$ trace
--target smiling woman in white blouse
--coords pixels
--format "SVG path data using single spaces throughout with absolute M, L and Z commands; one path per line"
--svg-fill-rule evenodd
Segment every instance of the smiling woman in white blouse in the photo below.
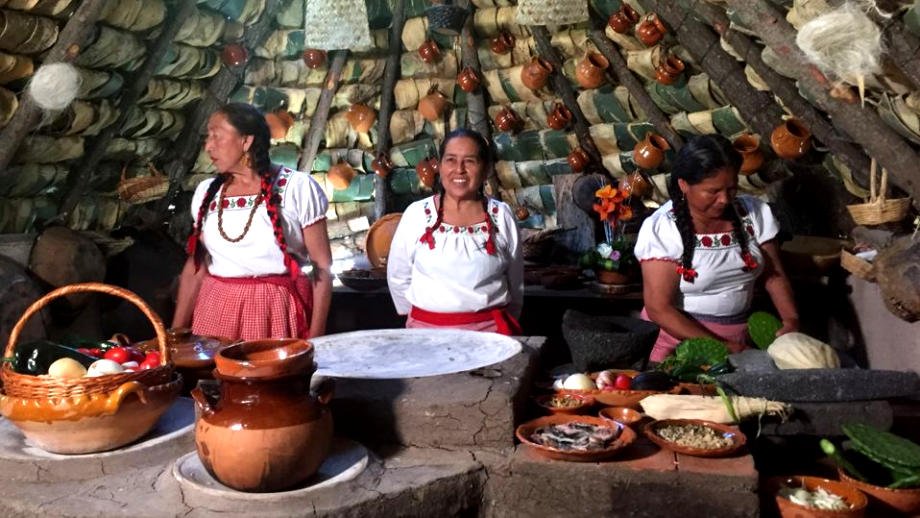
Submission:
M 523 302 L 523 260 L 519 237 L 513 214 L 508 205 L 484 195 L 483 185 L 492 167 L 491 153 L 487 142 L 476 132 L 461 128 L 446 134 L 440 149 L 439 176 L 434 195 L 411 204 L 404 212 L 393 238 L 387 262 L 387 275 L 390 292 L 398 313 L 407 316 L 407 328 L 447 327 L 496 332 L 508 335 L 521 333 L 518 322 Z

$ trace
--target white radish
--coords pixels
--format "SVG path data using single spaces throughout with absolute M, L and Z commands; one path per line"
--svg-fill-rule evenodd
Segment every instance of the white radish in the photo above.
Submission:
M 713 396 L 660 394 L 655 394 L 641 400 L 640 405 L 646 414 L 656 420 L 667 419 L 697 419 L 726 424 L 735 422 L 729 409 L 720 397 Z M 733 407 L 735 415 L 741 420 L 754 416 L 775 415 L 784 420 L 791 411 L 791 406 L 785 403 L 759 398 L 736 396 L 729 396 L 728 399 Z

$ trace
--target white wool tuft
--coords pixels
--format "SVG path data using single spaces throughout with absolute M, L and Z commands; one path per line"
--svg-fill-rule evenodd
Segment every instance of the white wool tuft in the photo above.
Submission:
M 46 110 L 59 111 L 67 107 L 76 97 L 80 88 L 81 78 L 77 69 L 72 64 L 61 62 L 41 65 L 35 73 L 28 84 L 27 93 L 35 102 L 38 106 Z
M 848 3 L 839 8 L 811 19 L 801 27 L 796 38 L 796 43 L 811 61 L 823 71 L 851 84 L 858 84 L 860 79 L 880 72 L 880 60 L 883 50 L 880 28 L 863 12 Z

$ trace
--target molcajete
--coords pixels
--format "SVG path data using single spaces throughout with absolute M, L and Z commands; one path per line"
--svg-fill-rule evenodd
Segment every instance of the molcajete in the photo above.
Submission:
M 333 434 L 331 411 L 326 406 L 331 398 L 331 389 L 321 390 L 318 396 L 310 393 L 310 379 L 315 369 L 312 343 L 299 339 L 276 339 L 244 342 L 224 349 L 217 356 L 216 382 L 204 382 L 192 391 L 199 413 L 196 423 L 196 447 L 202 463 L 209 473 L 226 486 L 242 491 L 255 492 L 278 491 L 298 486 L 315 473 L 328 454 Z

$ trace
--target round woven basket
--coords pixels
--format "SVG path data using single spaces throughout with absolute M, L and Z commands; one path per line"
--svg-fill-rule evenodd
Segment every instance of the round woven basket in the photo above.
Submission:
M 910 205 L 910 197 L 890 200 L 886 199 L 888 176 L 887 170 L 882 167 L 880 186 L 877 194 L 876 187 L 876 163 L 873 158 L 870 167 L 870 198 L 866 203 L 847 205 L 847 209 L 856 223 L 862 225 L 877 225 L 901 220 L 907 215 Z
M 151 172 L 151 176 L 139 176 L 127 179 L 125 175 L 127 167 L 122 167 L 121 178 L 117 188 L 117 192 L 120 198 L 126 202 L 132 204 L 139 204 L 144 203 L 161 198 L 168 192 L 169 184 L 168 178 L 159 172 L 152 164 L 148 164 L 148 168 Z
M 69 285 L 53 290 L 29 306 L 12 329 L 6 347 L 4 357 L 6 361 L 0 370 L 4 393 L 9 396 L 34 399 L 61 398 L 87 394 L 98 394 L 114 391 L 124 383 L 136 381 L 148 386 L 160 385 L 171 381 L 174 366 L 169 362 L 169 349 L 167 345 L 167 336 L 162 320 L 137 294 L 119 287 L 100 283 L 82 283 Z M 162 362 L 159 367 L 133 372 L 126 372 L 95 377 L 85 377 L 73 379 L 58 378 L 46 375 L 35 376 L 17 373 L 13 369 L 9 361 L 13 358 L 15 346 L 28 320 L 55 299 L 67 295 L 86 292 L 97 292 L 121 297 L 138 307 L 153 325 Z

